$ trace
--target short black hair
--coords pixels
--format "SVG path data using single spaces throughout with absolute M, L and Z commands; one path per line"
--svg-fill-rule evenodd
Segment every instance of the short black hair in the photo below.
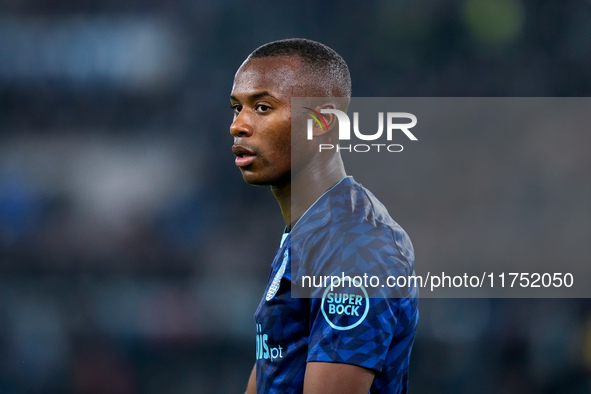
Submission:
M 305 67 L 305 71 L 314 75 L 328 96 L 351 98 L 351 79 L 349 70 L 347 65 L 343 58 L 335 51 L 329 47 L 313 40 L 301 38 L 291 38 L 271 42 L 263 45 L 254 50 L 249 56 L 249 58 L 258 58 L 290 56 L 296 57 L 300 59 Z

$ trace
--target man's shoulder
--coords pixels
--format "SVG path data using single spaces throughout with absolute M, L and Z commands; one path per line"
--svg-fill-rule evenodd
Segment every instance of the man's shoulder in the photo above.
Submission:
M 358 226 L 365 226 L 389 228 L 395 231 L 403 231 L 401 227 L 393 220 L 385 206 L 377 199 L 373 193 L 351 177 L 346 177 L 321 197 L 302 218 L 301 223 L 298 223 L 298 235 L 314 231 L 328 231 L 336 229 L 347 228 L 353 229 Z
M 409 237 L 402 227 L 393 219 L 384 205 L 376 198 L 374 194 L 351 177 L 346 177 L 334 187 L 322 196 L 302 220 L 301 224 L 293 236 L 294 240 L 310 245 L 318 243 L 344 249 L 368 245 L 382 250 L 387 253 L 391 253 L 390 247 L 395 247 L 409 261 L 414 260 L 414 251 Z
M 407 233 L 391 217 L 384 205 L 367 189 L 351 178 L 346 184 L 340 184 L 331 190 L 324 200 L 318 200 L 321 204 L 305 218 L 300 228 L 292 234 L 292 270 L 298 273 L 291 278 L 297 283 L 302 276 L 331 277 L 343 274 L 353 276 L 365 274 L 377 277 L 399 276 L 412 274 L 414 270 L 414 249 Z

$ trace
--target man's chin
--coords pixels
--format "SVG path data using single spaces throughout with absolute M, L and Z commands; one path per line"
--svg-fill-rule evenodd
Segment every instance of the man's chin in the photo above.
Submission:
M 249 173 L 245 171 L 242 171 L 242 176 L 244 181 L 248 184 L 254 186 L 269 186 L 272 184 L 263 178 L 262 180 L 261 177 L 254 174 Z
M 261 187 L 266 186 L 271 186 L 271 184 L 263 182 L 257 181 L 252 181 L 245 179 L 243 180 L 248 184 L 252 186 L 257 186 Z
M 243 170 L 242 173 L 243 180 L 248 184 L 254 186 L 278 186 L 283 185 L 290 182 L 290 178 L 288 177 L 284 179 L 282 178 L 265 177 L 260 174 L 253 173 Z

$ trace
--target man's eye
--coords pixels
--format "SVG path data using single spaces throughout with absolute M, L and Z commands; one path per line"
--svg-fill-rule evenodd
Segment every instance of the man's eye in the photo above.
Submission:
M 235 104 L 236 105 L 232 105 L 231 108 L 235 113 L 239 113 L 241 111 L 242 107 L 241 105 Z
M 258 106 L 257 104 L 257 110 L 260 112 L 265 112 L 271 109 L 269 106 L 263 104 L 259 104 Z

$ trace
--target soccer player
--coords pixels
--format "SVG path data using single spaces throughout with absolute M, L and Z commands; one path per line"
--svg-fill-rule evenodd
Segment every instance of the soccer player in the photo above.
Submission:
M 335 98 L 318 105 L 314 110 L 329 109 L 345 110 L 351 95 L 351 82 L 347 65 L 337 53 L 323 44 L 305 39 L 288 39 L 269 43 L 258 48 L 248 56 L 235 75 L 231 96 L 234 118 L 229 131 L 234 136 L 233 154 L 244 179 L 248 184 L 269 186 L 279 205 L 286 225 L 279 248 L 271 267 L 269 282 L 255 314 L 256 342 L 256 361 L 247 386 L 247 393 L 407 393 L 409 360 L 418 318 L 417 298 L 414 292 L 399 298 L 378 298 L 354 296 L 346 292 L 323 293 L 323 297 L 292 297 L 293 273 L 338 272 L 333 269 L 346 261 L 361 261 L 364 267 L 381 267 L 382 271 L 413 275 L 414 252 L 407 234 L 390 216 L 384 206 L 366 189 L 346 174 L 340 154 L 334 151 L 318 152 L 318 146 L 309 141 L 291 145 L 291 97 Z M 324 114 L 325 128 L 314 126 L 314 139 L 334 142 L 338 120 L 334 114 Z

